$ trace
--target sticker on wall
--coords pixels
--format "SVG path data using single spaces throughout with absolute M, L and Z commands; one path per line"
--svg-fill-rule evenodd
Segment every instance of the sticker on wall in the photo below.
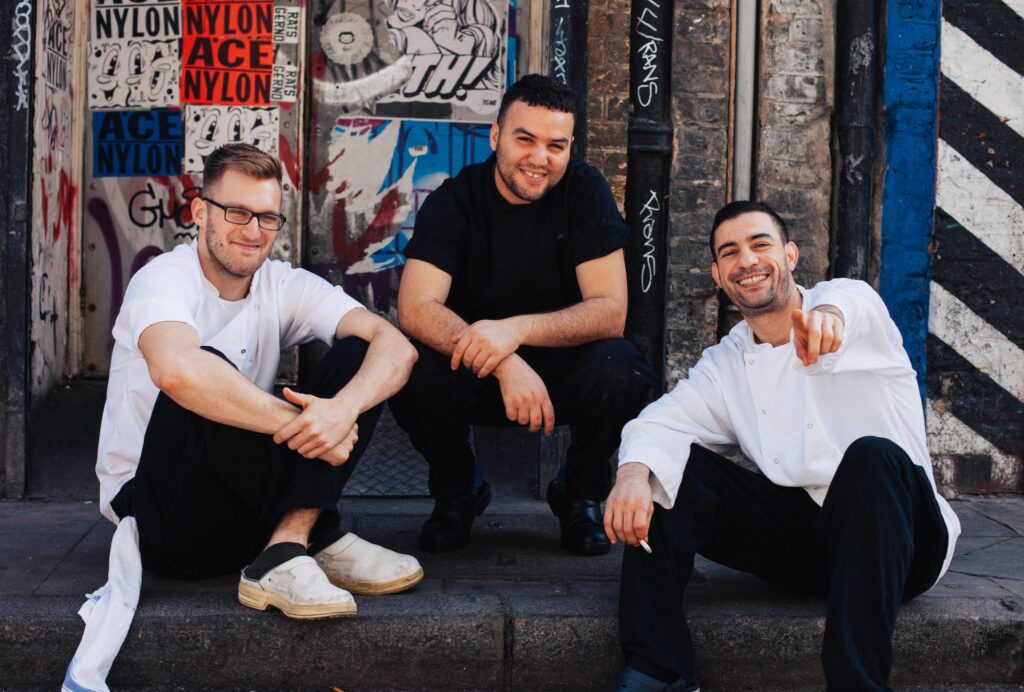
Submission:
M 93 143 L 93 177 L 176 176 L 181 174 L 183 149 L 183 135 L 181 111 L 172 109 L 156 109 L 141 111 L 94 111 L 92 121 Z
M 215 105 L 270 105 L 274 55 L 273 32 L 274 6 L 272 0 L 183 0 L 182 9 L 184 19 L 182 53 L 181 103 Z
M 279 133 L 279 109 L 275 107 L 260 108 L 217 106 L 190 106 L 185 108 L 185 156 L 184 169 L 186 173 L 202 173 L 207 156 L 221 145 L 234 142 L 243 142 L 251 144 L 268 153 L 277 156 Z
M 507 0 L 381 0 L 363 5 L 334 0 L 324 9 L 325 22 L 314 32 L 313 83 L 314 97 L 327 104 L 343 106 L 376 117 L 472 121 L 488 120 L 496 114 L 505 83 L 509 5 Z
M 275 102 L 295 102 L 297 99 L 298 89 L 299 71 L 298 67 L 291 65 L 274 64 L 273 69 L 271 92 L 271 100 Z
M 89 109 L 155 108 L 176 105 L 178 100 L 180 19 L 180 0 L 155 0 L 126 4 L 119 0 L 97 0 L 91 14 L 87 95 Z
M 64 9 L 66 3 L 50 0 L 45 3 L 43 34 L 44 60 L 43 76 L 45 85 L 51 90 L 64 91 L 68 89 L 68 53 L 70 29 Z
M 274 8 L 273 41 L 276 44 L 298 44 L 300 28 L 300 15 L 301 11 L 299 7 L 277 6 Z
M 385 0 L 384 4 L 393 10 L 385 21 L 390 37 L 400 52 L 411 57 L 413 74 L 398 92 L 382 99 L 380 103 L 460 103 L 478 115 L 491 115 L 496 113 L 504 79 L 504 56 L 507 9 L 507 0 L 438 0 L 434 2 L 419 2 L 415 0 Z

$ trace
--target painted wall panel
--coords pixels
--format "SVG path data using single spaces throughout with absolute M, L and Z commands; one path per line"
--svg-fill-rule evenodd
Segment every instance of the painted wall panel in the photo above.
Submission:
M 1024 35 L 1024 19 L 1002 0 L 946 0 L 943 6 L 938 157 L 927 345 L 928 428 L 938 476 L 953 490 L 971 492 L 1024 490 L 1024 309 L 1019 297 L 1024 285 L 1024 58 L 1019 36 Z
M 34 219 L 31 247 L 31 324 L 30 347 L 31 389 L 33 401 L 46 392 L 67 370 L 69 291 L 78 290 L 79 274 L 77 264 L 68 261 L 77 241 L 78 178 L 80 155 L 78 134 L 82 125 L 76 113 L 83 106 L 83 91 L 74 81 L 76 45 L 81 38 L 76 22 L 77 10 L 74 0 L 44 0 L 37 4 L 37 25 L 35 91 L 35 173 L 32 204 Z

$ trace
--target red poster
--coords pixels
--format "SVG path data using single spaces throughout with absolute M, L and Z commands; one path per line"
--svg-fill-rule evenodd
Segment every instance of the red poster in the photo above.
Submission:
M 183 32 L 181 86 L 181 103 L 213 105 L 270 105 L 274 50 L 272 38 L 274 6 L 273 0 L 182 0 Z

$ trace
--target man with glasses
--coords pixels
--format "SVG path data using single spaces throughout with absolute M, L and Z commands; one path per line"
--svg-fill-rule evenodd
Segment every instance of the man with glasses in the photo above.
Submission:
M 177 578 L 201 578 L 242 570 L 238 591 L 240 603 L 263 611 L 272 605 L 294 619 L 356 614 L 352 594 L 382 594 L 408 589 L 423 577 L 419 562 L 340 531 L 336 501 L 370 439 L 383 402 L 404 384 L 417 354 L 394 327 L 318 276 L 267 257 L 286 218 L 280 214 L 282 170 L 279 161 L 247 144 L 232 144 L 220 148 L 205 160 L 203 195 L 191 201 L 198 239 L 154 259 L 131 279 L 113 329 L 114 347 L 96 469 L 101 483 L 101 511 L 113 521 L 135 516 L 143 567 L 162 575 Z M 282 399 L 271 394 L 282 350 L 317 338 L 333 346 L 297 388 L 284 388 Z

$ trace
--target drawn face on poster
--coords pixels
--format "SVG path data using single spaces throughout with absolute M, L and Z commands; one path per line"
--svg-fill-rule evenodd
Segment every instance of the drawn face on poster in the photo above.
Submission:
M 221 145 L 233 142 L 243 142 L 251 144 L 268 153 L 277 156 L 280 118 L 278 107 L 260 108 L 213 106 L 187 106 L 185 116 L 186 123 L 185 142 L 185 173 L 202 173 L 207 156 Z
M 354 8 L 328 16 L 319 33 L 319 46 L 328 61 L 324 83 L 313 83 L 317 98 L 327 105 L 342 105 L 377 116 L 470 121 L 488 120 L 496 114 L 505 80 L 509 4 L 507 0 L 375 0 L 369 9 Z
M 113 0 L 96 0 L 91 14 L 88 65 L 88 105 L 92 110 L 130 108 L 157 108 L 177 105 L 179 74 L 180 0 L 151 0 L 145 3 L 127 4 Z
M 177 41 L 158 41 L 131 40 L 93 43 L 89 57 L 89 107 L 93 109 L 142 108 L 177 105 L 178 96 L 179 58 Z

